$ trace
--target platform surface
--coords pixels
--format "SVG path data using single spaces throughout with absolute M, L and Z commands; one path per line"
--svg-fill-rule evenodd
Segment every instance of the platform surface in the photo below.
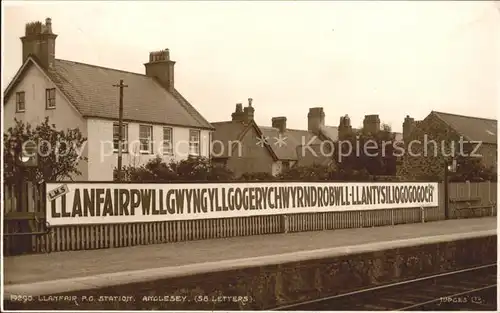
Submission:
M 497 229 L 497 221 L 495 216 L 490 218 L 466 219 L 370 228 L 350 229 L 241 237 L 138 246 L 108 249 L 60 252 L 44 254 L 16 256 L 4 258 L 4 285 L 42 282 L 112 273 L 186 265 L 210 262 L 224 261 L 321 249 L 365 244 L 422 237 L 478 232 Z

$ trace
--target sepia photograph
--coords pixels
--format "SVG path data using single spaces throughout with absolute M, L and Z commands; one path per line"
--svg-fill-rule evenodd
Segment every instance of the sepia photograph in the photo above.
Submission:
M 497 234 L 498 181 L 497 115 L 500 104 L 500 1 L 166 1 L 2 1 L 2 171 L 1 312 L 90 311 L 311 311 L 498 311 Z

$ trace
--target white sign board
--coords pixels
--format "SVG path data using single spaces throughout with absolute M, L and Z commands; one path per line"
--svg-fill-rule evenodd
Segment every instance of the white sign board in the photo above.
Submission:
M 65 188 L 61 188 L 62 183 L 47 183 L 47 194 L 54 190 L 64 189 L 57 198 L 47 196 L 47 221 L 53 225 L 128 223 L 239 217 L 264 215 L 387 209 L 395 208 L 438 207 L 438 183 L 414 183 L 410 182 L 398 183 L 320 183 L 237 183 L 158 184 L 122 183 L 65 183 Z

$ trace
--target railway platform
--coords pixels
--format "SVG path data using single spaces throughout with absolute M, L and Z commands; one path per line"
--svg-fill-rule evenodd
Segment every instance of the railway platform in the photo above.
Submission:
M 6 295 L 17 295 L 21 294 L 34 296 L 56 294 L 65 294 L 82 290 L 111 290 L 118 285 L 131 285 L 161 279 L 175 279 L 179 277 L 195 276 L 207 273 L 207 277 L 220 270 L 231 271 L 238 271 L 250 277 L 247 268 L 264 268 L 268 264 L 308 262 L 325 257 L 329 253 L 337 257 L 347 257 L 351 254 L 384 251 L 405 242 L 408 247 L 423 245 L 437 238 L 468 238 L 485 232 L 496 237 L 497 222 L 496 217 L 486 218 L 453 220 L 383 227 L 339 230 L 218 239 L 99 250 L 76 251 L 8 257 L 4 259 L 4 290 Z M 365 268 L 373 267 L 378 264 L 363 263 Z M 260 303 L 260 307 L 273 307 L 273 305 Z M 157 308 L 172 309 L 161 304 Z M 196 281 L 190 281 L 187 285 L 196 285 Z M 258 276 L 262 273 L 257 271 L 254 275 Z M 225 281 L 229 284 L 239 284 L 232 282 Z M 314 270 L 311 275 L 316 276 Z

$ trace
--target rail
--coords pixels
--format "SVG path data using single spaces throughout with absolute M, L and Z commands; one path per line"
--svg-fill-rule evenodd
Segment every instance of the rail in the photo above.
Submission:
M 350 297 L 368 293 L 369 292 L 387 290 L 395 287 L 399 287 L 438 278 L 449 277 L 459 274 L 468 273 L 480 270 L 496 267 L 496 263 L 484 265 L 455 271 L 437 274 L 429 276 L 403 281 L 359 290 L 313 300 L 306 301 L 278 307 L 276 308 L 270 309 L 271 311 L 298 310 L 294 308 L 310 305 L 329 302 L 334 300 L 343 299 Z M 440 301 L 443 296 L 442 296 L 425 301 L 405 306 L 394 310 L 406 310 L 413 309 Z M 462 292 L 444 296 L 445 297 L 455 297 L 475 292 L 494 287 L 497 283 L 486 286 L 482 286 L 478 288 L 473 288 Z

